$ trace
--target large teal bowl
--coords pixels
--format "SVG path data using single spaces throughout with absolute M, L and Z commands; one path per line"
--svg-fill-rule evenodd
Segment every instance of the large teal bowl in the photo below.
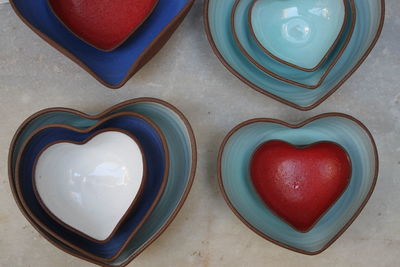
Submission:
M 353 34 L 356 20 L 356 12 L 354 0 L 346 0 L 346 22 L 344 30 L 341 34 L 336 45 L 324 62 L 314 72 L 309 72 L 291 67 L 271 57 L 262 50 L 257 43 L 249 28 L 249 10 L 254 0 L 236 0 L 232 12 L 231 21 L 232 19 L 232 32 L 239 48 L 242 52 L 254 65 L 267 74 L 277 79 L 302 87 L 309 89 L 316 89 L 324 80 L 338 60 L 347 46 Z
M 75 256 L 100 265 L 125 266 L 137 256 L 157 238 L 158 238 L 173 220 L 183 204 L 190 190 L 195 174 L 197 152 L 194 134 L 189 123 L 182 113 L 173 106 L 161 100 L 150 98 L 140 98 L 121 103 L 96 116 L 91 116 L 75 110 L 60 108 L 53 108 L 41 111 L 33 115 L 22 124 L 15 135 L 10 148 L 9 159 L 9 175 L 11 188 L 17 203 L 25 216 L 46 239 L 61 249 Z M 158 126 L 166 139 L 169 151 L 170 165 L 167 185 L 159 202 L 151 214 L 120 256 L 112 262 L 100 262 L 87 258 L 77 251 L 65 245 L 34 223 L 28 212 L 24 210 L 16 194 L 15 175 L 16 160 L 24 142 L 31 133 L 40 127 L 51 124 L 65 124 L 82 129 L 90 127 L 109 114 L 117 113 L 122 111 L 135 112 L 148 118 Z
M 250 228 L 261 236 L 277 244 L 301 253 L 313 255 L 321 252 L 330 246 L 349 226 L 359 214 L 371 196 L 377 180 L 378 168 L 378 156 L 376 146 L 372 136 L 366 127 L 359 121 L 347 115 L 336 113 L 331 113 L 318 116 L 297 125 L 291 125 L 281 121 L 270 119 L 258 119 L 247 121 L 235 127 L 227 136 L 222 144 L 218 160 L 218 177 L 221 189 L 226 201 L 235 214 Z M 302 233 L 295 230 L 270 211 L 259 197 L 252 185 L 249 175 L 249 161 L 256 148 L 263 143 L 275 139 L 279 139 L 297 145 L 311 144 L 320 141 L 331 141 L 339 144 L 347 151 L 352 163 L 352 176 L 349 186 L 340 198 L 325 214 L 309 232 Z
M 231 28 L 231 13 L 235 0 L 205 0 L 204 6 L 205 28 L 211 45 L 215 53 L 228 70 L 249 86 L 258 91 L 275 99 L 300 110 L 309 110 L 319 105 L 342 85 L 358 68 L 361 65 L 375 45 L 379 37 L 383 26 L 385 9 L 384 0 L 355 0 L 357 19 L 353 35 L 346 49 L 343 54 L 327 76 L 324 81 L 318 88 L 311 90 L 287 83 L 266 74 L 244 56 L 234 41 L 233 34 Z

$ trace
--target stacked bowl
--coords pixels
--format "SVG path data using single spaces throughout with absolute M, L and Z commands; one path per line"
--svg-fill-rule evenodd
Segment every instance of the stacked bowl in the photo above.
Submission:
M 384 19 L 384 0 L 308 0 L 304 1 L 296 0 L 229 0 L 225 1 L 211 0 L 206 0 L 204 10 L 206 31 L 212 48 L 224 65 L 237 77 L 254 89 L 284 103 L 301 110 L 308 110 L 317 106 L 341 86 L 362 63 L 374 46 L 382 30 Z
M 62 108 L 52 108 L 41 111 L 33 115 L 25 121 L 16 133 L 10 148 L 9 161 L 9 172 L 10 182 L 16 201 L 24 215 L 39 232 L 52 243 L 68 253 L 96 264 L 106 266 L 124 266 L 136 257 L 166 229 L 176 215 L 185 200 L 193 181 L 196 164 L 196 147 L 193 132 L 186 118 L 172 105 L 157 99 L 143 98 L 128 101 L 115 106 L 96 116 L 92 116 L 73 110 Z
M 14 10 L 24 23 L 48 43 L 78 64 L 104 85 L 111 88 L 118 88 L 122 86 L 160 50 L 183 20 L 193 4 L 195 0 L 165 0 L 91 1 L 83 0 L 79 1 L 37 0 L 11 0 L 10 2 Z

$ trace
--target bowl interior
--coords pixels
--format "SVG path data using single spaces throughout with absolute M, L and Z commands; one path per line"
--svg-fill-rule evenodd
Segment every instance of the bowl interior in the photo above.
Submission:
M 158 36 L 163 30 L 179 13 L 191 0 L 159 0 L 159 3 L 143 25 L 121 46 L 110 52 L 103 52 L 87 44 L 69 31 L 57 18 L 51 11 L 46 0 L 13 0 L 13 5 L 26 20 L 46 36 L 61 46 L 81 61 L 104 82 L 112 86 L 116 86 L 124 81 L 130 70 L 134 64 L 144 52 L 148 46 L 154 42 Z
M 295 249 L 312 253 L 321 250 L 340 232 L 351 219 L 363 203 L 374 184 L 376 167 L 374 144 L 367 133 L 354 121 L 341 117 L 326 117 L 314 121 L 300 128 L 292 129 L 273 122 L 255 122 L 242 127 L 231 136 L 225 146 L 220 164 L 222 184 L 227 197 L 240 216 L 262 235 Z M 297 145 L 304 145 L 322 141 L 331 141 L 339 144 L 347 151 L 352 162 L 352 176 L 349 186 L 339 199 L 308 233 L 301 233 L 295 230 L 272 213 L 258 196 L 251 183 L 249 175 L 249 163 L 254 150 L 263 143 L 274 139 L 279 139 Z
M 316 90 L 310 90 L 286 83 L 278 80 L 266 74 L 249 61 L 242 53 L 234 41 L 230 23 L 230 17 L 235 0 L 226 0 L 222 1 L 214 0 L 206 0 L 207 15 L 206 19 L 209 26 L 210 36 L 219 54 L 222 58 L 229 66 L 230 70 L 236 75 L 254 88 L 278 99 L 288 104 L 293 105 L 299 108 L 307 108 L 320 103 L 348 77 L 349 72 L 354 71 L 373 45 L 380 31 L 382 24 L 382 11 L 384 7 L 382 0 L 355 0 L 357 14 L 357 18 L 354 33 L 345 51 L 324 81 Z
M 308 69 L 312 69 L 318 66 L 330 51 L 340 36 L 345 23 L 346 13 L 345 0 L 306 0 L 302 1 L 292 0 L 255 0 L 250 13 L 250 26 L 255 36 L 262 48 L 280 60 L 301 68 Z
M 36 158 L 33 169 L 33 183 L 36 196 L 43 208 L 61 224 L 73 231 L 77 231 L 85 237 L 100 242 L 105 242 L 113 235 L 125 218 L 134 207 L 136 202 L 140 197 L 146 181 L 146 166 L 143 152 L 138 140 L 127 132 L 116 129 L 109 129 L 96 132 L 82 143 L 73 143 L 67 140 L 61 142 L 53 143 L 42 150 Z
M 233 11 L 233 30 L 237 37 L 239 43 L 250 59 L 256 62 L 257 67 L 268 73 L 268 71 L 278 75 L 277 79 L 286 79 L 290 82 L 295 82 L 301 84 L 298 86 L 309 87 L 316 87 L 326 76 L 331 69 L 331 65 L 335 64 L 341 53 L 347 46 L 352 35 L 355 23 L 356 11 L 353 1 L 346 0 L 347 7 L 350 11 L 346 16 L 347 25 L 341 37 L 329 56 L 320 67 L 313 72 L 308 72 L 295 68 L 289 66 L 271 57 L 260 49 L 252 35 L 248 26 L 248 12 L 254 0 L 239 0 L 236 7 Z
M 195 145 L 192 130 L 188 127 L 186 120 L 181 117 L 176 111 L 164 104 L 157 103 L 149 100 L 145 100 L 125 105 L 112 111 L 114 113 L 125 111 L 136 112 L 148 118 L 157 124 L 166 139 L 169 151 L 170 159 L 170 165 L 168 179 L 166 187 L 162 196 L 156 207 L 119 257 L 110 264 L 118 265 L 131 260 L 139 254 L 158 237 L 173 219 L 180 207 L 183 203 L 193 180 L 193 174 L 195 167 Z M 15 173 L 15 160 L 21 148 L 21 144 L 26 140 L 27 136 L 36 129 L 47 124 L 62 123 L 83 129 L 95 124 L 96 120 L 89 119 L 64 111 L 54 111 L 42 115 L 32 120 L 21 132 L 15 143 L 12 153 L 12 173 Z M 80 253 L 70 248 L 58 240 L 56 240 L 48 233 L 41 228 L 41 232 L 46 235 L 49 239 L 72 252 L 76 255 L 80 255 Z
M 43 224 L 60 238 L 72 245 L 74 245 L 89 253 L 101 258 L 112 258 L 122 247 L 130 236 L 146 218 L 154 207 L 153 204 L 158 198 L 164 188 L 164 183 L 166 178 L 164 174 L 167 164 L 165 149 L 162 140 L 153 126 L 141 118 L 130 116 L 120 116 L 106 121 L 89 133 L 78 133 L 72 130 L 58 127 L 47 128 L 34 135 L 29 141 L 21 156 L 18 179 L 21 191 L 20 197 L 24 199 L 33 215 Z M 144 151 L 146 163 L 148 169 L 146 182 L 141 196 L 131 213 L 121 225 L 112 238 L 107 243 L 97 243 L 87 239 L 69 230 L 62 226 L 50 216 L 42 207 L 36 198 L 33 188 L 33 169 L 35 161 L 39 154 L 47 145 L 57 141 L 68 140 L 77 142 L 81 142 L 87 139 L 100 130 L 110 128 L 116 128 L 127 131 L 138 139 Z

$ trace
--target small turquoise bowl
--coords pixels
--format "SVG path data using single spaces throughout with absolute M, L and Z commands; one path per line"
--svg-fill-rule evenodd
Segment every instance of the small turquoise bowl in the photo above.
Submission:
M 11 144 L 8 164 L 10 185 L 16 202 L 24 215 L 38 231 L 44 237 L 55 246 L 74 256 L 99 265 L 116 266 L 126 266 L 160 236 L 173 220 L 184 203 L 192 185 L 196 168 L 197 156 L 195 138 L 189 122 L 180 111 L 168 103 L 158 99 L 150 98 L 138 98 L 121 103 L 96 116 L 88 115 L 75 110 L 63 108 L 53 108 L 42 110 L 28 118 L 17 131 Z M 23 144 L 32 132 L 41 127 L 51 124 L 64 124 L 83 129 L 90 127 L 109 114 L 114 114 L 119 112 L 134 112 L 144 116 L 156 124 L 164 135 L 168 146 L 170 162 L 168 177 L 168 181 L 163 194 L 156 207 L 117 259 L 110 262 L 99 261 L 91 259 L 57 239 L 38 225 L 34 221 L 24 208 L 16 192 L 15 181 L 15 173 L 16 161 Z
M 359 121 L 347 115 L 338 113 L 329 113 L 314 117 L 302 123 L 294 125 L 282 121 L 271 119 L 256 119 L 244 122 L 234 128 L 229 133 L 222 143 L 218 159 L 218 178 L 221 190 L 229 206 L 238 217 L 251 229 L 262 237 L 279 245 L 297 252 L 312 255 L 320 253 L 330 246 L 350 225 L 359 214 L 369 199 L 377 182 L 378 168 L 378 153 L 373 137 L 366 127 Z M 253 187 L 249 175 L 249 163 L 255 149 L 264 142 L 277 139 L 296 145 L 303 145 L 315 143 L 321 141 L 331 141 L 340 145 L 347 151 L 352 163 L 352 176 L 349 185 L 343 194 L 315 225 L 309 232 L 303 233 L 297 231 L 283 221 L 267 208 Z
M 99 50 L 84 42 L 67 29 L 58 19 L 52 11 L 48 4 L 48 0 L 10 0 L 11 5 L 23 22 L 43 39 L 66 56 L 75 62 L 101 83 L 106 86 L 112 88 L 120 88 L 142 67 L 156 54 L 169 39 L 175 30 L 180 24 L 188 13 L 195 0 L 160 0 L 152 13 L 137 31 L 120 46 L 116 49 L 110 52 L 106 52 Z
M 215 53 L 227 69 L 246 84 L 252 88 L 283 103 L 291 106 L 300 110 L 309 110 L 314 108 L 320 104 L 332 94 L 354 73 L 367 57 L 375 45 L 380 35 L 384 23 L 385 5 L 384 0 L 355 0 L 357 19 L 353 35 L 347 47 L 338 61 L 318 88 L 311 90 L 294 85 L 280 80 L 268 75 L 246 58 L 235 42 L 231 28 L 231 15 L 234 4 L 236 0 L 205 0 L 204 5 L 204 19 L 206 31 L 209 41 Z
M 345 0 L 304 0 L 300 1 L 294 0 L 254 0 L 249 10 L 249 22 L 250 30 L 262 50 L 267 54 L 279 61 L 290 66 L 306 71 L 314 71 L 321 66 L 332 50 L 336 45 L 346 27 L 346 18 L 349 11 Z
M 249 27 L 249 13 L 253 0 L 236 0 L 232 10 L 231 20 L 231 25 L 234 39 L 237 45 L 242 52 L 254 65 L 265 73 L 279 80 L 301 87 L 309 89 L 315 89 L 319 87 L 327 76 L 346 48 L 353 34 L 356 20 L 356 10 L 354 0 L 346 0 L 346 26 L 339 39 L 337 44 L 323 63 L 314 72 L 309 72 L 291 67 L 275 59 L 266 53 L 260 48 Z

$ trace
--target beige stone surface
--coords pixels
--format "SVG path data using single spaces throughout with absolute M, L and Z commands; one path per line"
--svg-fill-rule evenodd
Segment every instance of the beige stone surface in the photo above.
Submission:
M 182 25 L 159 54 L 120 90 L 110 90 L 102 86 L 79 67 L 45 43 L 25 26 L 15 15 L 8 4 L 0 4 L 0 229 L 0 267 L 37 267 L 90 266 L 92 265 L 68 255 L 54 247 L 38 234 L 24 218 L 15 204 L 9 188 L 7 173 L 7 161 L 8 147 L 15 130 L 26 117 L 41 109 L 54 106 L 70 107 L 87 112 L 96 113 L 123 100 L 146 96 L 157 97 L 173 103 L 186 114 L 194 129 L 198 145 L 198 168 L 193 188 L 182 210 L 167 231 L 129 266 L 168 266 L 173 267 L 202 266 L 206 267 L 239 266 L 255 267 L 260 266 L 308 266 L 385 266 L 390 267 L 400 266 L 400 41 L 400 2 L 396 0 L 387 0 L 387 17 L 381 40 L 366 62 L 359 70 L 338 92 L 317 108 L 308 112 L 301 112 L 279 103 L 250 89 L 227 71 L 213 54 L 204 33 L 202 17 L 202 1 L 198 0 Z M 366 208 L 344 235 L 325 252 L 313 257 L 301 255 L 279 247 L 259 237 L 238 220 L 226 205 L 219 191 L 216 179 L 216 160 L 218 148 L 226 133 L 241 121 L 256 117 L 272 117 L 294 122 L 303 120 L 317 114 L 331 111 L 349 113 L 364 122 L 372 132 L 379 148 L 381 169 L 376 190 Z

